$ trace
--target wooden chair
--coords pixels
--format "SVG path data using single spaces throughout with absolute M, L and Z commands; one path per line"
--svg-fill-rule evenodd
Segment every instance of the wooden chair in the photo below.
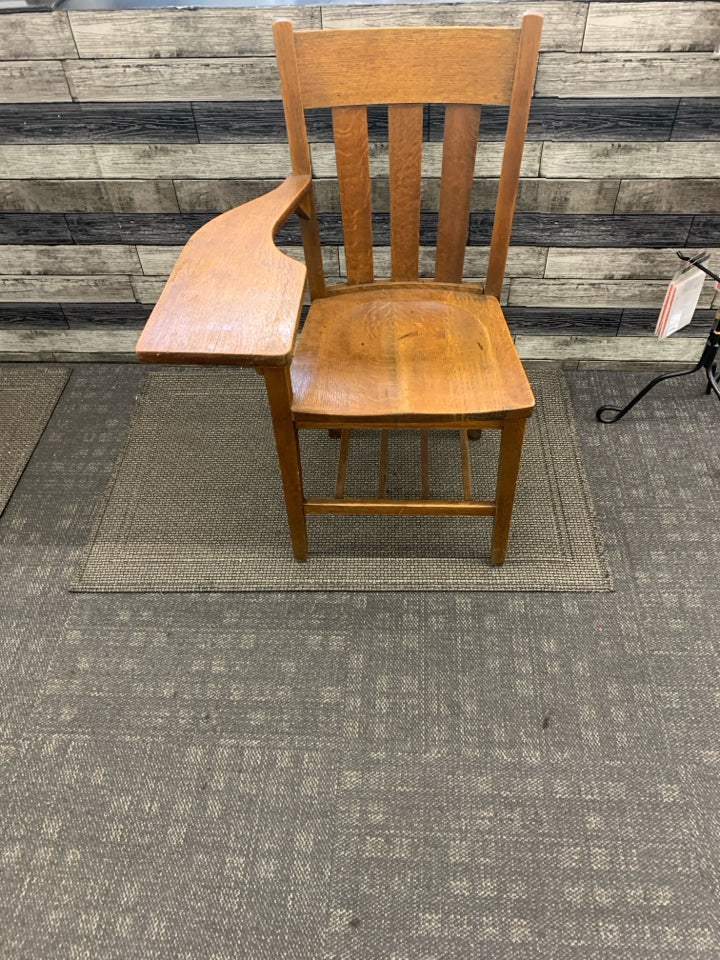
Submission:
M 493 515 L 492 563 L 504 563 L 526 420 L 533 411 L 535 400 L 499 304 L 536 67 L 543 17 L 529 12 L 518 29 L 461 27 L 294 31 L 290 20 L 277 21 L 274 28 L 293 173 L 273 192 L 217 217 L 198 231 L 186 245 L 136 347 L 139 358 L 146 362 L 251 365 L 265 376 L 294 553 L 301 562 L 307 556 L 306 516 L 312 513 Z M 462 283 L 481 104 L 509 104 L 510 111 L 485 285 Z M 347 283 L 326 288 L 304 110 L 332 107 L 347 267 Z M 367 104 L 388 104 L 391 250 L 392 280 L 374 280 Z M 434 280 L 419 280 L 421 158 L 424 103 L 446 104 Z M 320 499 L 304 497 L 298 437 L 299 429 L 327 429 L 341 436 L 335 496 Z M 421 489 L 418 499 L 399 501 L 385 497 L 389 428 L 420 429 Z M 464 495 L 462 501 L 429 499 L 427 430 L 459 429 Z M 350 430 L 382 429 L 379 489 L 376 499 L 350 499 L 343 496 Z M 468 435 L 486 429 L 502 430 L 495 500 L 479 502 L 472 497 Z M 293 211 L 299 214 L 307 267 L 285 256 L 273 245 L 276 232 Z M 300 338 L 296 338 L 307 277 L 312 304 Z

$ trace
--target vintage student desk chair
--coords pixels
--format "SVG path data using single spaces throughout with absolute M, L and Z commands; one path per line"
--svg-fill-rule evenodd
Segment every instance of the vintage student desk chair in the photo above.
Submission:
M 271 193 L 215 218 L 192 237 L 184 249 L 136 347 L 141 361 L 254 366 L 265 378 L 280 465 L 294 555 L 298 561 L 307 558 L 306 514 L 316 513 L 493 515 L 492 563 L 504 563 L 525 426 L 536 402 L 499 306 L 543 19 L 532 12 L 523 17 L 521 29 L 462 27 L 295 31 L 286 19 L 274 27 L 293 174 Z M 511 105 L 485 286 L 462 282 L 480 117 L 480 103 Z M 325 287 L 304 109 L 332 107 L 347 265 L 348 284 Z M 423 103 L 446 103 L 435 280 L 418 280 Z M 374 280 L 367 104 L 388 104 L 392 281 Z M 304 498 L 297 430 L 311 428 L 342 432 L 335 497 Z M 388 428 L 420 428 L 421 494 L 416 500 L 391 500 L 385 496 Z M 459 429 L 464 499 L 447 501 L 429 499 L 427 429 Z M 344 488 L 349 432 L 353 429 L 381 428 L 380 479 L 377 499 L 345 499 Z M 467 431 L 502 430 L 496 498 L 492 501 L 473 501 Z M 279 252 L 272 237 L 293 211 L 300 217 L 307 268 Z M 312 304 L 300 337 L 296 339 L 307 276 Z

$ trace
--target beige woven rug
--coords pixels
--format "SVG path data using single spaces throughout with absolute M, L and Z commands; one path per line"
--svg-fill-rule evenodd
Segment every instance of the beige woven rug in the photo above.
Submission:
M 42 434 L 70 376 L 70 370 L 58 367 L 48 368 L 0 366 L 0 515 L 3 512 Z
M 502 590 L 609 591 L 612 583 L 579 453 L 566 382 L 560 371 L 540 371 L 531 376 L 539 406 L 528 427 L 508 558 L 501 569 L 489 565 L 492 518 L 310 516 L 308 523 L 311 555 L 305 564 L 296 564 L 292 556 L 270 420 L 262 379 L 250 370 L 176 369 L 150 372 L 140 398 L 105 501 L 72 588 L 83 591 L 421 590 Z M 301 432 L 307 495 L 332 495 L 339 443 L 322 430 Z M 430 442 L 431 497 L 463 497 L 458 433 L 432 430 Z M 419 497 L 419 435 L 413 430 L 391 434 L 388 497 Z M 379 432 L 362 432 L 351 439 L 346 496 L 372 496 L 377 482 Z M 493 497 L 499 431 L 488 431 L 470 446 L 476 497 Z

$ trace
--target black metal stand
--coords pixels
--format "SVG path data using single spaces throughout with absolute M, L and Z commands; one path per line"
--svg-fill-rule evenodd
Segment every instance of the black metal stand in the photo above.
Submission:
M 717 371 L 718 367 L 717 356 L 720 345 L 720 309 L 715 318 L 714 327 L 709 334 L 702 354 L 697 364 L 689 369 L 662 374 L 656 377 L 651 381 L 623 408 L 608 404 L 601 406 L 596 412 L 596 418 L 599 422 L 608 424 L 617 422 L 623 417 L 651 390 L 662 381 L 695 373 L 701 369 L 705 370 L 707 380 L 706 395 L 713 392 L 720 401 L 720 384 L 717 378 Z M 696 258 L 687 257 L 678 252 L 680 259 L 692 263 L 720 284 L 720 278 L 701 264 L 696 262 Z M 606 411 L 612 415 L 606 416 Z

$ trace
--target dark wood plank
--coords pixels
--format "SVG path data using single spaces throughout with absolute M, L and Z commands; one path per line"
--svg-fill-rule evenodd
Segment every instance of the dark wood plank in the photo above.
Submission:
M 195 117 L 200 142 L 275 142 L 284 140 L 286 136 L 285 120 L 281 101 L 229 101 L 225 102 L 193 102 L 192 109 Z M 310 142 L 331 142 L 333 137 L 331 112 L 329 108 L 317 108 L 306 111 L 306 125 Z M 387 110 L 381 106 L 373 105 L 368 110 L 368 132 L 370 141 L 388 141 L 388 125 Z
M 8 302 L 0 304 L 0 329 L 29 329 L 33 328 L 48 329 L 68 329 L 68 324 L 60 304 L 54 303 L 17 303 Z
M 512 334 L 542 335 L 613 336 L 617 334 L 621 320 L 622 310 L 601 308 L 586 309 L 580 308 L 544 308 L 505 306 L 503 310 Z
M 63 241 L 43 241 L 50 242 L 164 244 L 180 245 L 185 243 L 195 231 L 212 219 L 211 215 L 191 214 L 68 214 L 66 218 L 69 231 L 68 238 Z M 26 241 L 3 241 L 5 242 L 31 242 Z
M 673 127 L 671 139 L 683 141 L 703 141 L 720 139 L 720 97 L 713 98 L 681 98 L 675 122 Z
M 692 226 L 687 241 L 687 245 L 692 247 L 700 245 L 705 245 L 720 246 L 720 216 L 695 216 L 692 222 Z
M 72 329 L 88 329 L 104 327 L 135 328 L 141 329 L 147 320 L 153 307 L 149 304 L 131 303 L 62 303 L 61 307 L 68 326 Z
M 0 143 L 82 143 L 163 142 L 168 143 L 197 142 L 197 133 L 191 107 L 189 103 L 128 103 L 124 104 L 102 103 L 60 103 L 51 105 L 45 104 L 0 105 Z
M 527 136 L 528 140 L 556 140 L 577 141 L 600 140 L 664 141 L 669 140 L 678 104 L 678 98 L 645 98 L 636 100 L 615 98 L 553 98 L 534 98 L 531 106 Z M 489 105 L 484 108 L 480 136 L 481 141 L 504 140 L 508 114 L 507 106 Z M 429 140 L 442 141 L 443 111 L 440 105 L 431 104 L 429 108 Z
M 688 243 L 688 235 L 693 219 L 692 215 L 670 215 L 552 214 L 517 212 L 514 218 L 511 240 L 514 245 L 545 246 L 608 247 L 660 247 L 683 246 Z M 471 213 L 469 229 L 469 244 L 475 246 L 488 245 L 492 232 L 493 216 L 489 213 Z M 342 224 L 338 213 L 320 213 L 319 218 L 321 235 L 325 244 L 342 244 Z M 376 246 L 390 246 L 389 214 L 376 212 L 373 216 L 373 238 Z M 425 212 L 421 214 L 421 246 L 435 245 L 437 234 L 437 213 Z M 295 223 L 291 220 L 278 235 L 278 244 L 294 245 L 300 242 L 300 233 Z M 717 228 L 710 223 L 714 218 L 696 218 L 699 222 L 709 221 L 696 235 L 708 236 L 708 240 L 702 242 L 720 246 L 717 236 Z M 95 242 L 123 242 L 99 240 Z
M 0 215 L 0 244 L 26 244 L 31 243 L 54 244 L 65 244 L 75 242 L 64 215 L 48 213 L 10 213 Z
M 658 310 L 627 309 L 623 311 L 618 331 L 618 336 L 653 336 L 658 317 Z M 673 336 L 680 337 L 703 337 L 707 335 L 715 323 L 716 313 L 715 309 L 700 309 L 695 311 L 692 322 L 676 332 Z

